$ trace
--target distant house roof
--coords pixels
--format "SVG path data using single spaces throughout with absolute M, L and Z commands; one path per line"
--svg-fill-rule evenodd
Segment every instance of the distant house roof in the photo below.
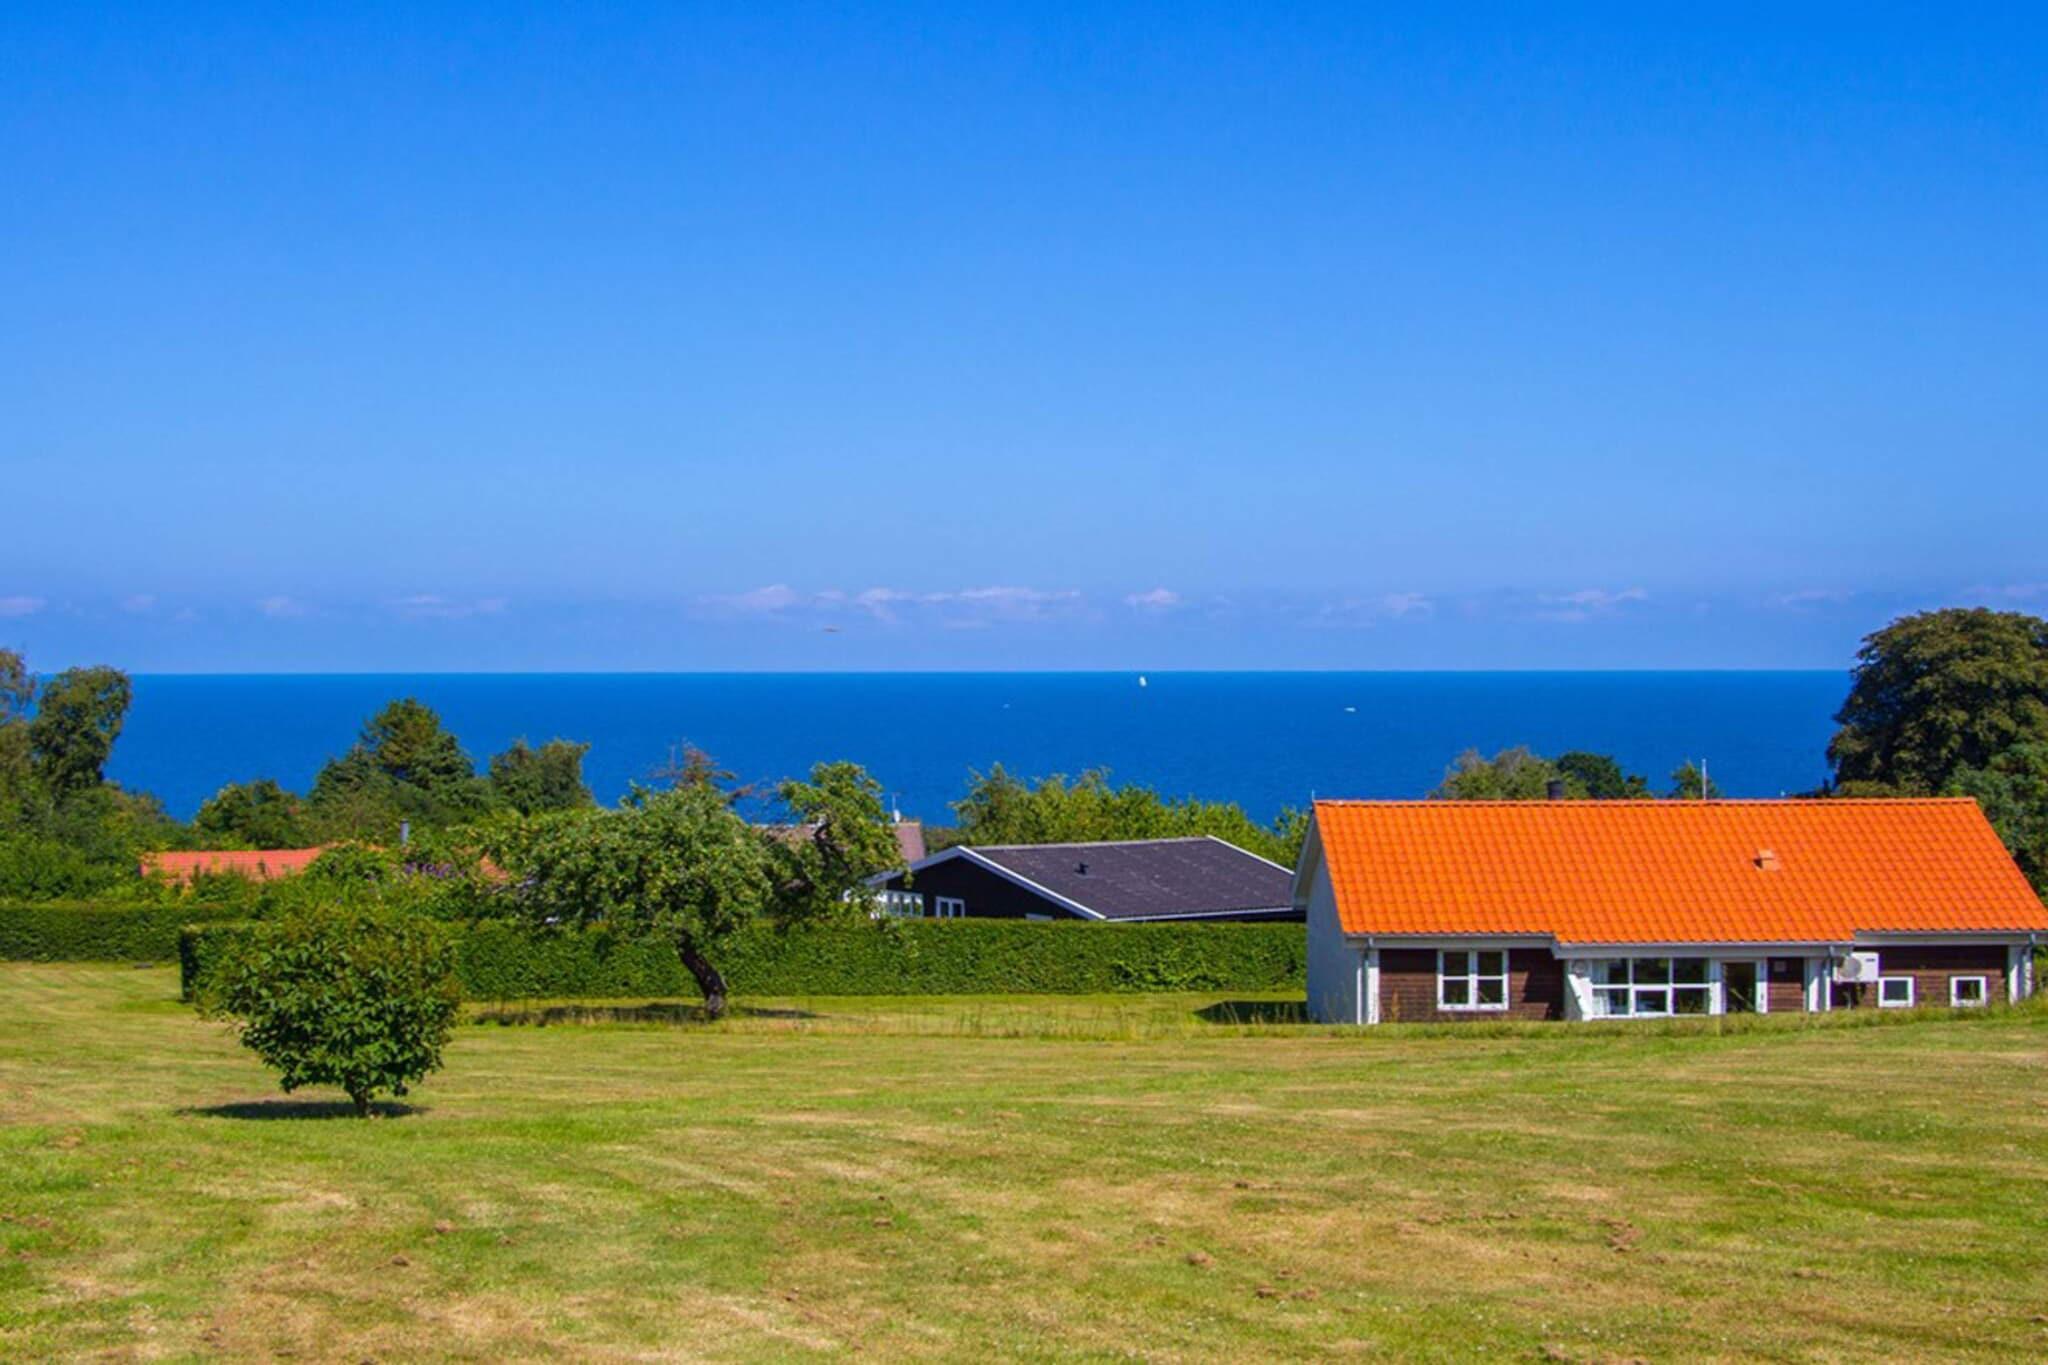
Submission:
M 899 821 L 892 822 L 892 829 L 902 866 L 908 867 L 926 857 L 926 842 L 921 821 Z M 814 837 L 818 827 L 815 823 L 799 825 L 787 824 L 769 824 L 759 826 L 783 841 L 792 841 L 800 837 Z
M 1847 942 L 1860 933 L 1953 933 L 2048 931 L 2048 914 L 1974 801 L 1967 799 L 1837 799 L 1742 801 L 1317 801 L 1313 839 L 1329 872 L 1339 922 L 1347 933 L 1398 935 L 1545 935 L 1565 944 Z
M 304 871 L 324 850 L 316 847 L 299 849 L 250 850 L 146 853 L 141 857 L 139 871 L 144 876 L 161 876 L 180 883 L 189 883 L 199 875 L 237 874 L 262 882 Z
M 1291 873 L 1285 868 L 1212 836 L 1167 839 L 1034 845 L 956 846 L 911 865 L 911 873 L 950 858 L 968 858 L 1089 918 L 1127 921 L 1291 912 Z

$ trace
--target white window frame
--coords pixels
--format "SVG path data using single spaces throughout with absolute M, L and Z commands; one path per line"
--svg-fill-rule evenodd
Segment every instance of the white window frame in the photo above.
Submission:
M 1878 1003 L 1881 1008 L 1911 1008 L 1915 1006 L 1917 989 L 1915 978 L 1909 975 L 1880 975 L 1878 982 Z M 1895 1000 L 1887 998 L 1887 993 L 1890 988 L 1903 984 L 1905 991 L 1904 1000 Z
M 1988 977 L 1983 975 L 1960 975 L 1950 977 L 1950 1007 L 1970 1008 L 1983 1007 L 1989 1003 Z M 1959 987 L 1966 982 L 1976 982 L 1977 998 L 1973 1000 L 1966 1000 L 1959 998 Z
M 934 918 L 961 918 L 965 917 L 966 903 L 964 898 L 944 896 L 934 896 L 933 901 Z
M 1593 1005 L 1592 1018 L 1653 1018 L 1698 1017 L 1722 1013 L 1721 989 L 1714 959 L 1701 957 L 1648 955 L 1591 960 L 1588 968 L 1590 999 Z M 1696 1013 L 1676 1011 L 1677 991 L 1702 992 L 1707 1009 Z M 1666 964 L 1662 981 L 1637 981 L 1637 963 L 1662 962 Z M 1703 963 L 1706 980 L 1679 982 L 1678 978 L 1680 961 Z M 1603 964 L 1622 964 L 1626 970 L 1620 979 L 1601 980 L 1599 976 Z M 1646 996 L 1663 998 L 1662 1009 L 1644 1009 L 1638 1003 Z M 1613 1013 L 1607 1004 L 1616 997 L 1627 1002 L 1626 1010 Z
M 1505 1012 L 1509 1007 L 1511 974 L 1508 950 L 1504 948 L 1440 949 L 1437 955 L 1437 1009 L 1447 1012 Z M 1498 981 L 1500 985 L 1500 1000 L 1496 1003 L 1479 1003 L 1480 983 Z M 1461 981 L 1465 983 L 1466 1003 L 1447 1002 L 1445 992 L 1446 981 Z M 1497 973 L 1484 973 L 1479 970 L 1479 957 L 1483 954 L 1498 954 L 1501 970 Z M 1450 973 L 1447 969 L 1452 958 L 1462 959 L 1463 970 Z

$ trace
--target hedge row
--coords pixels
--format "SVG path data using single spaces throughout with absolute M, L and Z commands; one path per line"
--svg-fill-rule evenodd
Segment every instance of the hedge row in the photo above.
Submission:
M 53 961 L 167 961 L 180 954 L 180 929 L 198 920 L 231 918 L 247 912 L 227 907 L 164 905 L 113 907 L 91 903 L 42 902 L 30 904 L 0 904 L 0 960 Z
M 1191 990 L 1285 991 L 1304 987 L 1306 932 L 1297 924 L 1160 924 L 1118 925 L 994 920 L 904 921 L 781 932 L 764 928 L 743 933 L 717 957 L 734 993 L 762 996 L 1097 993 Z M 694 984 L 668 943 L 624 938 L 603 930 L 541 931 L 492 922 L 458 930 L 458 978 L 470 999 L 666 997 L 695 996 Z M 191 927 L 180 939 L 181 977 L 188 995 L 219 947 L 244 930 L 234 923 Z

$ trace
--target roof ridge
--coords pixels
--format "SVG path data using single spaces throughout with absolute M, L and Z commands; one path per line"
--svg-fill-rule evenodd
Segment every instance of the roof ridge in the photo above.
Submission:
M 1674 810 L 1740 806 L 1837 808 L 1869 806 L 1874 807 L 1945 806 L 1975 803 L 1975 798 L 1964 796 L 1860 797 L 1801 797 L 1762 797 L 1690 799 L 1653 798 L 1495 798 L 1473 799 L 1426 798 L 1314 798 L 1312 804 L 1317 807 L 1424 808 L 1450 810 L 1465 808 L 1554 808 L 1565 810 L 1599 807 Z
M 953 847 L 969 848 L 982 852 L 1034 849 L 1114 847 L 1144 846 L 1171 843 L 1186 843 L 1213 840 L 1233 849 L 1239 848 L 1218 836 L 1203 835 L 1172 836 L 1144 839 L 1117 839 L 1086 841 L 1062 841 L 1038 843 L 974 844 L 958 844 Z

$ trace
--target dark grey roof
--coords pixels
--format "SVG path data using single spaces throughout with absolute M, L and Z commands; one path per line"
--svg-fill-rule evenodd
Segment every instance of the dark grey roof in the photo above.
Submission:
M 974 847 L 965 851 L 1047 891 L 1111 920 L 1177 917 L 1291 909 L 1291 872 L 1215 837 L 1196 837 L 1139 841 Z

